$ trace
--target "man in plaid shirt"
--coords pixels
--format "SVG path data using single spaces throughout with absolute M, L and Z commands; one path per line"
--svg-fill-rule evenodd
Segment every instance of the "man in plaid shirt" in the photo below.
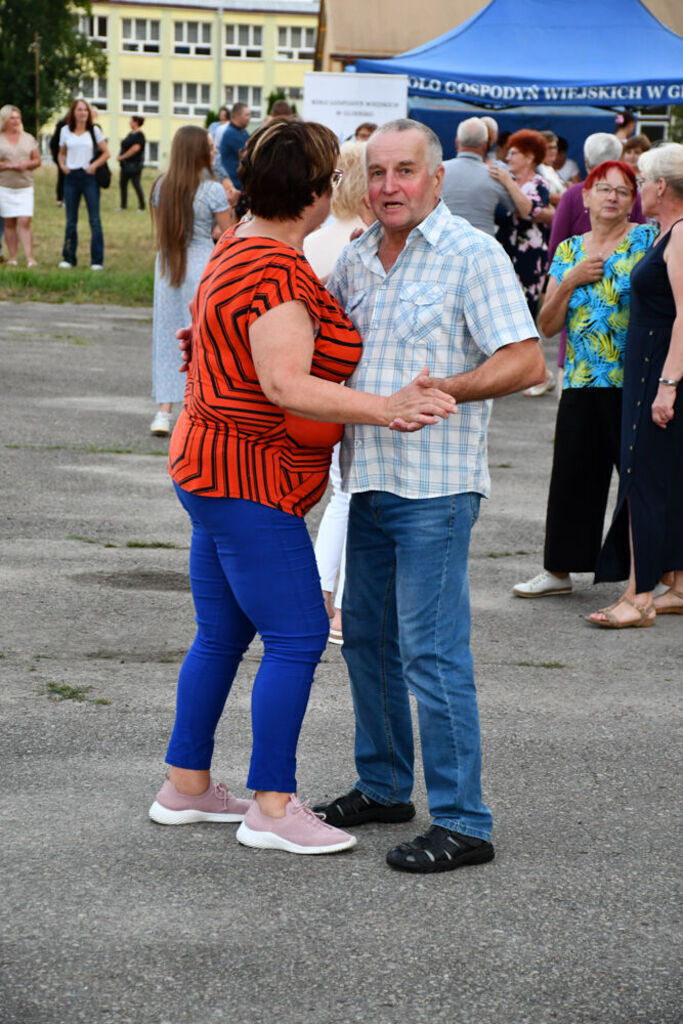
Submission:
M 433 825 L 422 835 L 389 851 L 386 859 L 392 867 L 414 872 L 442 871 L 493 859 L 492 815 L 482 800 L 480 733 L 470 645 L 470 612 L 467 568 L 470 533 L 478 513 L 480 498 L 490 493 L 485 442 L 492 398 L 531 386 L 544 378 L 545 369 L 535 327 L 508 257 L 496 241 L 450 213 L 439 197 L 444 170 L 439 139 L 424 124 L 404 119 L 381 126 L 367 144 L 369 198 L 378 222 L 344 250 L 326 286 L 345 306 L 364 341 L 363 356 L 348 386 L 387 395 L 414 378 L 426 364 L 440 387 L 458 400 L 458 414 L 418 432 L 398 421 L 393 431 L 371 426 L 346 426 L 341 458 L 344 487 L 352 493 L 347 541 L 346 583 L 343 602 L 344 656 L 349 670 L 356 720 L 355 757 L 359 778 L 350 793 L 317 808 L 331 825 L 346 827 L 371 822 L 402 822 L 413 818 L 413 739 L 409 692 L 417 701 L 424 770 Z

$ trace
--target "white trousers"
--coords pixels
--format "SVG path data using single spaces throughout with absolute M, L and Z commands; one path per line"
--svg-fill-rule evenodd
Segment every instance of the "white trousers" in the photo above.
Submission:
M 323 591 L 334 592 L 336 583 L 336 592 L 333 607 L 341 609 L 345 572 L 345 547 L 350 495 L 341 490 L 341 477 L 339 463 L 339 443 L 333 449 L 330 471 L 330 480 L 333 492 L 322 517 L 315 544 L 315 554 L 321 579 L 321 583 Z

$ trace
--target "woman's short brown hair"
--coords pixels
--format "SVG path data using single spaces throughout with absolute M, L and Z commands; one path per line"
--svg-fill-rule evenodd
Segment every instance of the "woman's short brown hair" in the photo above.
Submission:
M 525 155 L 532 154 L 536 166 L 544 162 L 546 151 L 546 141 L 543 137 L 540 132 L 530 129 L 524 129 L 515 132 L 510 136 L 507 142 L 507 149 L 515 148 L 521 153 Z
M 622 156 L 627 152 L 634 150 L 638 150 L 642 153 L 649 151 L 651 147 L 650 139 L 644 134 L 632 135 L 629 139 L 624 141 L 622 151 Z
M 316 198 L 331 189 L 331 177 L 336 167 L 339 151 L 337 136 L 323 124 L 312 122 L 277 120 L 261 128 L 250 136 L 241 155 L 238 172 L 250 210 L 255 215 L 263 218 L 283 221 L 298 218 L 306 207 L 312 204 Z

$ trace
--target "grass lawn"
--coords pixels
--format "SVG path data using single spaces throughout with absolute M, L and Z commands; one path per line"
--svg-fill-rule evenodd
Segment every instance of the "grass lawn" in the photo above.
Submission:
M 19 266 L 13 269 L 0 264 L 0 300 L 112 304 L 128 306 L 151 306 L 153 299 L 153 270 L 156 251 L 149 212 L 137 213 L 137 198 L 129 184 L 128 210 L 116 213 L 119 202 L 118 172 L 112 160 L 112 186 L 100 193 L 100 208 L 105 246 L 104 272 L 92 272 L 89 268 L 90 232 L 85 201 L 81 200 L 78 225 L 78 269 L 59 270 L 65 223 L 65 209 L 57 207 L 55 189 L 57 172 L 54 166 L 41 167 L 35 173 L 35 211 L 32 223 L 34 236 L 34 257 L 40 266 L 28 271 L 20 245 L 18 254 Z M 157 173 L 155 169 L 145 169 L 142 176 L 142 185 L 146 198 Z M 6 244 L 2 253 L 7 256 Z

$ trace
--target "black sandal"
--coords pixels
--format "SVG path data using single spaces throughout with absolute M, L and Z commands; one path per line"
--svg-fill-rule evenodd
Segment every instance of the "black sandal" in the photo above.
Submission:
M 432 825 L 425 835 L 418 836 L 411 842 L 402 844 L 389 851 L 386 858 L 388 864 L 397 869 L 417 873 L 431 873 L 452 870 L 466 865 L 486 863 L 495 857 L 493 845 L 486 840 L 464 835 L 437 825 Z

